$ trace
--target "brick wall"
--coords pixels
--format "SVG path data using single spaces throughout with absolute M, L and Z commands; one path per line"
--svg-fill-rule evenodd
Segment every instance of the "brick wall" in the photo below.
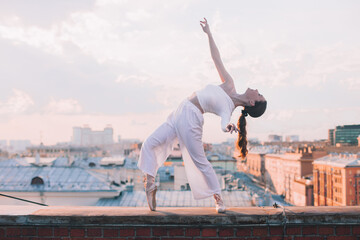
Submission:
M 310 208 L 290 207 L 285 209 L 259 208 L 230 208 L 226 214 L 216 214 L 211 208 L 164 208 L 154 212 L 149 211 L 145 208 L 106 208 L 92 207 L 56 208 L 42 207 L 34 211 L 28 211 L 23 213 L 15 206 L 16 211 L 10 209 L 6 215 L 7 208 L 0 209 L 0 240 L 18 240 L 23 239 L 28 240 L 47 239 L 51 240 L 82 239 L 102 240 L 109 239 L 289 239 L 293 240 L 304 239 L 360 239 L 360 207 L 326 207 Z
M 164 226 L 120 227 L 68 227 L 46 226 L 8 226 L 0 228 L 0 239 L 6 240 L 29 239 L 47 239 L 51 240 L 84 239 L 98 240 L 113 239 L 205 239 L 276 239 L 287 239 L 291 240 L 300 239 L 360 239 L 360 225 L 339 226 L 333 225 L 303 226 L 289 226 L 285 229 L 281 226 L 263 226 L 213 227 L 215 226 L 202 227 L 182 226 L 184 227 Z

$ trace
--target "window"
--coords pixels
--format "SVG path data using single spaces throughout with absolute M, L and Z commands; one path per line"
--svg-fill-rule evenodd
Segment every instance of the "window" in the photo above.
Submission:
M 44 185 L 44 182 L 42 178 L 37 176 L 38 177 L 34 177 L 31 181 L 31 185 Z

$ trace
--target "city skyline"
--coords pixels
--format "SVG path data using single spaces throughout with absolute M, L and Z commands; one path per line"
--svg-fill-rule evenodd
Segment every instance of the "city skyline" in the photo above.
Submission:
M 144 140 L 157 126 L 161 124 L 183 99 L 207 84 L 220 84 L 220 80 L 210 56 L 208 42 L 198 23 L 203 17 L 207 18 L 226 67 L 234 79 L 237 91 L 241 93 L 248 87 L 257 89 L 268 99 L 268 109 L 264 116 L 258 119 L 248 118 L 248 137 L 266 140 L 269 134 L 286 135 L 299 135 L 301 140 L 327 139 L 328 130 L 339 125 L 357 124 L 360 117 L 359 97 L 360 83 L 360 34 L 357 28 L 359 2 L 313 1 L 289 2 L 285 1 L 265 2 L 231 1 L 219 4 L 214 1 L 104 1 L 49 2 L 40 0 L 35 2 L 21 1 L 4 2 L 0 4 L 0 65 L 0 74 L 2 85 L 0 99 L 0 139 L 28 139 L 33 143 L 55 144 L 59 142 L 70 141 L 73 126 L 90 125 L 93 130 L 103 129 L 108 123 L 114 127 L 114 136 Z M 219 117 L 205 113 L 204 142 L 221 142 L 237 136 L 221 132 Z M 232 122 L 236 122 L 241 110 L 237 108 L 233 113 Z

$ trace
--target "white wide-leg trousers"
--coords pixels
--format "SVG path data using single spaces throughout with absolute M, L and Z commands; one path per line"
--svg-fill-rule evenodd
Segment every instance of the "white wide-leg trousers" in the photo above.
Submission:
M 158 169 L 164 163 L 171 152 L 176 137 L 179 142 L 184 162 L 185 170 L 193 195 L 194 199 L 201 199 L 209 197 L 216 193 L 220 195 L 221 191 L 220 185 L 215 172 L 211 164 L 206 158 L 202 141 L 202 128 L 204 120 L 202 114 L 198 108 L 188 100 L 184 100 L 180 105 L 177 110 L 168 117 L 167 121 L 155 130 L 145 141 L 142 146 L 138 163 L 138 168 L 145 173 L 155 177 Z

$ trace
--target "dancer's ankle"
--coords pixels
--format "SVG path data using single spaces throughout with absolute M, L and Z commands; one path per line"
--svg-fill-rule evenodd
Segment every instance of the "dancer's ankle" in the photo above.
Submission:
M 219 201 L 220 200 L 221 202 L 222 198 L 221 194 L 216 193 L 214 194 L 213 195 L 216 201 Z
M 147 173 L 144 177 L 144 182 L 145 190 L 150 190 L 148 189 L 153 188 L 153 185 L 155 185 L 155 178 L 152 176 L 148 174 Z

